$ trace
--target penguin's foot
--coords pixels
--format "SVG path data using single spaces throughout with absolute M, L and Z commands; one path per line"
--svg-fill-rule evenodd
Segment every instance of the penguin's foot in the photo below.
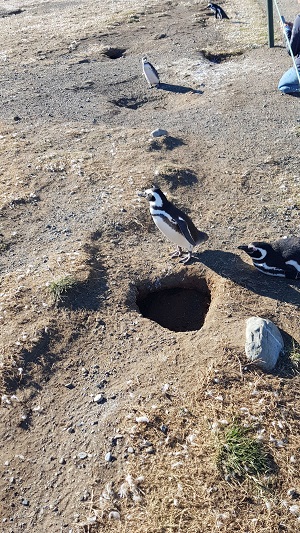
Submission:
M 182 249 L 178 246 L 176 250 L 172 253 L 170 255 L 171 258 L 180 257 L 182 256 Z
M 185 256 L 181 259 L 178 261 L 183 264 L 187 264 L 190 260 L 192 256 L 191 252 L 188 252 L 186 256 Z

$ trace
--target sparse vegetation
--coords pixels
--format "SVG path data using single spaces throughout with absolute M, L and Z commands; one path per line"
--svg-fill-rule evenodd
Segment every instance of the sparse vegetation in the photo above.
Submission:
M 300 344 L 293 339 L 289 351 L 289 356 L 293 364 L 298 368 L 300 367 Z
M 66 276 L 51 282 L 48 289 L 51 296 L 56 304 L 61 303 L 67 299 L 72 291 L 78 286 L 78 281 L 74 278 L 70 276 Z
M 234 422 L 225 432 L 224 438 L 217 456 L 217 465 L 220 471 L 226 476 L 228 475 L 234 478 L 242 478 L 254 475 L 267 474 L 271 473 L 270 458 L 269 454 L 260 441 L 254 438 L 250 434 L 251 428 L 243 426 L 238 422 Z

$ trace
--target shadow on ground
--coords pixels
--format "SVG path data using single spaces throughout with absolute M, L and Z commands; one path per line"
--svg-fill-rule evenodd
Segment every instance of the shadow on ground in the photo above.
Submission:
M 181 94 L 185 94 L 189 92 L 191 93 L 198 94 L 203 94 L 203 91 L 199 90 L 196 90 L 190 87 L 187 87 L 179 85 L 168 84 L 164 83 L 160 83 L 157 87 L 157 89 L 158 89 L 175 93 Z
M 289 280 L 282 278 L 274 278 L 261 273 L 241 260 L 239 256 L 230 252 L 226 252 L 218 250 L 208 250 L 195 256 L 195 260 L 199 261 L 214 271 L 221 276 L 228 279 L 252 292 L 264 297 L 295 305 L 300 307 L 300 286 L 299 282 Z

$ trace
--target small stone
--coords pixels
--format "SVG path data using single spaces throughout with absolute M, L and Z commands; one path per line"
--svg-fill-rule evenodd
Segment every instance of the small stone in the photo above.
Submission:
M 15 482 L 15 478 L 13 477 L 12 476 L 9 480 L 10 484 L 14 484 Z
M 76 432 L 75 431 L 75 429 L 71 426 L 69 427 L 68 427 L 66 431 L 71 434 L 72 433 Z
M 246 337 L 245 350 L 248 361 L 254 362 L 263 369 L 267 371 L 273 370 L 276 365 L 279 355 L 285 346 L 280 332 L 276 325 L 272 321 L 258 317 L 251 317 L 246 322 Z
M 161 129 L 162 128 L 157 128 L 157 129 L 152 131 L 151 134 L 151 136 L 155 138 L 156 137 L 165 136 L 169 135 L 168 134 L 167 130 Z
M 28 500 L 24 498 L 21 503 L 23 504 L 21 505 L 28 506 L 29 506 L 29 501 Z
M 65 387 L 69 389 L 70 389 L 70 390 L 75 388 L 74 384 L 70 383 L 66 383 L 68 384 L 65 384 Z
M 142 417 L 136 417 L 136 422 L 139 423 L 149 423 L 149 418 L 145 416 L 140 416 Z
M 100 394 L 98 394 L 94 397 L 93 401 L 96 403 L 101 404 L 105 403 L 107 401 L 105 397 L 101 392 Z
M 79 452 L 77 456 L 79 459 L 86 459 L 88 456 L 89 455 L 85 452 Z
M 111 452 L 107 452 L 105 456 L 105 461 L 108 462 L 112 462 L 113 460 L 113 454 L 112 456 Z
M 133 447 L 128 447 L 127 450 L 128 453 L 133 454 L 135 450 L 134 449 Z
M 298 499 L 300 495 L 296 490 L 295 488 L 290 488 L 289 490 L 288 488 L 287 494 L 290 498 L 294 499 Z
M 147 447 L 145 450 L 147 454 L 153 454 L 155 453 L 155 449 L 152 447 Z
M 117 511 L 111 511 L 109 514 L 108 518 L 111 520 L 120 520 L 120 513 Z
M 59 460 L 59 464 L 63 465 L 66 464 L 66 461 L 64 457 L 61 457 Z
M 168 426 L 167 426 L 163 424 L 160 426 L 160 430 L 166 435 L 168 431 Z

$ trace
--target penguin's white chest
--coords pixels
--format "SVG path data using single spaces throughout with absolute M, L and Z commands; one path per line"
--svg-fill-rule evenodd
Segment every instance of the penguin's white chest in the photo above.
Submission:
M 174 226 L 170 225 L 169 220 L 167 220 L 165 216 L 152 215 L 155 223 L 158 228 L 167 238 L 178 246 L 186 250 L 191 251 L 193 250 L 193 247 L 182 234 L 177 231 Z
M 159 79 L 158 77 L 153 70 L 150 65 L 146 63 L 146 64 L 143 65 L 143 68 L 144 74 L 146 78 L 151 85 L 155 85 L 159 84 Z

